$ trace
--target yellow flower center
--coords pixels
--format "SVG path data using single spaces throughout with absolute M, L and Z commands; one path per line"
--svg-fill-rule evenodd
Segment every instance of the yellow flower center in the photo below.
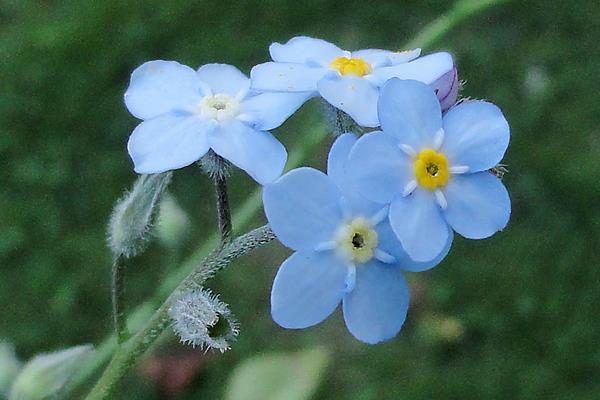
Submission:
M 369 261 L 373 256 L 378 243 L 378 236 L 376 232 L 369 221 L 362 217 L 353 219 L 349 224 L 341 226 L 338 230 L 336 237 L 337 249 L 354 262 L 363 263 Z
M 416 179 L 419 185 L 429 190 L 434 190 L 441 186 L 445 186 L 448 180 L 449 176 L 448 160 L 444 155 L 431 149 L 423 149 L 417 156 L 414 162 L 414 171 Z
M 368 74 L 373 70 L 370 64 L 364 60 L 360 58 L 348 58 L 343 56 L 335 58 L 331 63 L 330 67 L 338 71 L 343 75 L 355 75 L 361 77 Z

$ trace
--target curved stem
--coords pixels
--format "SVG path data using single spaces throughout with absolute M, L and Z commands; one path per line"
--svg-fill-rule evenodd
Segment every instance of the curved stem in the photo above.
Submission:
M 126 259 L 124 255 L 121 254 L 116 256 L 113 262 L 112 271 L 112 297 L 113 315 L 114 327 L 119 343 L 121 343 L 125 341 L 129 335 L 126 324 L 126 319 L 124 309 L 124 281 L 125 263 Z
M 167 312 L 181 294 L 192 288 L 202 284 L 217 272 L 225 267 L 233 260 L 273 240 L 274 235 L 269 227 L 265 225 L 237 238 L 223 247 L 218 249 L 208 256 L 201 265 L 183 280 L 140 331 L 120 346 L 101 377 L 85 399 L 90 400 L 108 399 L 114 391 L 117 385 L 129 370 L 170 324 L 170 319 Z

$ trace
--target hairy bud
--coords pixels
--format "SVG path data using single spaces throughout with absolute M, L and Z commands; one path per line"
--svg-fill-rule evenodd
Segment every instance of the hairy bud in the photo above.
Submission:
M 94 351 L 92 345 L 83 345 L 51 353 L 39 354 L 29 361 L 17 377 L 13 385 L 10 393 L 9 400 L 36 400 L 60 398 L 60 393 L 76 372 L 80 369 L 82 365 L 90 360 Z
M 200 289 L 195 289 L 183 295 L 169 310 L 169 314 L 173 320 L 173 327 L 182 342 L 197 347 L 208 349 L 215 349 L 223 352 L 229 349 L 239 332 L 239 327 L 227 305 L 219 300 L 217 296 L 208 290 Z
M 199 164 L 207 175 L 213 179 L 218 178 L 224 178 L 228 177 L 230 173 L 231 165 L 228 161 L 221 157 L 212 150 L 210 150 L 199 160 Z
M 128 258 L 134 256 L 143 249 L 147 241 L 149 231 L 156 213 L 156 206 L 162 194 L 168 185 L 172 176 L 171 171 L 162 174 L 142 175 L 138 178 L 133 187 L 115 206 L 108 226 L 108 237 L 109 245 L 114 255 L 123 255 Z

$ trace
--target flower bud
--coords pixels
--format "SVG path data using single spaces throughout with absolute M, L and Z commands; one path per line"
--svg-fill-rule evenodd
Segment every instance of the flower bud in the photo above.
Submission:
M 155 214 L 155 208 L 162 194 L 171 180 L 172 172 L 147 175 L 141 175 L 135 183 L 131 191 L 118 201 L 113 211 L 108 228 L 108 237 L 109 245 L 114 255 L 123 255 L 129 258 L 135 255 L 144 248 Z
M 29 361 L 17 377 L 13 385 L 10 393 L 9 400 L 36 400 L 60 398 L 60 391 L 65 387 L 69 380 L 92 356 L 94 351 L 92 345 L 83 345 L 51 353 L 39 354 Z
M 169 314 L 173 320 L 173 327 L 182 342 L 197 347 L 208 349 L 212 348 L 223 352 L 229 349 L 232 342 L 239 333 L 238 324 L 231 313 L 227 305 L 219 300 L 217 296 L 213 295 L 209 290 L 197 289 L 183 295 L 169 310 Z
M 460 83 L 458 79 L 456 66 L 454 68 L 439 78 L 430 85 L 434 90 L 440 102 L 441 107 L 443 111 L 447 110 L 455 104 L 457 100 Z

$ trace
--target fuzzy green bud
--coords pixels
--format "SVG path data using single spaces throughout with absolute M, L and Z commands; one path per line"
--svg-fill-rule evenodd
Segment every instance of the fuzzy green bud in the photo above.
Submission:
M 161 196 L 171 180 L 172 172 L 158 174 L 142 175 L 138 178 L 133 187 L 115 206 L 108 226 L 108 237 L 109 245 L 114 255 L 123 255 L 128 258 L 134 256 L 143 250 L 147 241 L 149 232 L 156 214 L 156 208 Z
M 38 400 L 60 398 L 60 392 L 66 386 L 69 381 L 82 366 L 92 358 L 94 351 L 92 345 L 83 345 L 51 353 L 39 354 L 29 361 L 17 377 L 10 391 L 9 400 Z

